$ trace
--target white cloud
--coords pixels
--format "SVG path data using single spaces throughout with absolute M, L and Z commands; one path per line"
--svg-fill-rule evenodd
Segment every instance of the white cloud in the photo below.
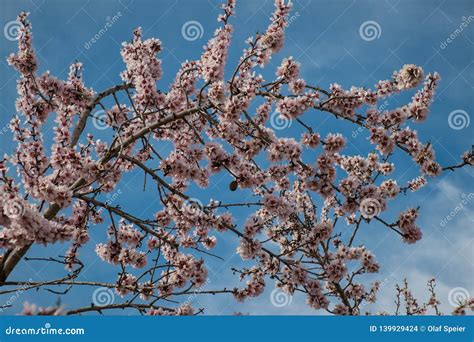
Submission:
M 446 314 L 452 313 L 453 308 L 449 303 L 449 295 L 451 290 L 458 287 L 463 288 L 472 296 L 474 296 L 474 254 L 472 228 L 473 216 L 472 208 L 474 201 L 467 201 L 462 210 L 458 211 L 444 227 L 440 224 L 441 220 L 452 212 L 455 207 L 459 205 L 468 193 L 464 187 L 458 186 L 452 182 L 444 180 L 440 182 L 433 196 L 429 198 L 429 206 L 424 205 L 420 222 L 425 236 L 418 244 L 408 248 L 401 248 L 397 254 L 386 263 L 388 269 L 395 270 L 393 275 L 382 273 L 387 270 L 382 269 L 381 277 L 388 276 L 390 280 L 389 285 L 381 288 L 378 304 L 372 307 L 374 311 L 383 310 L 393 313 L 395 296 L 395 282 L 401 283 L 406 276 L 413 294 L 421 302 L 426 301 L 429 297 L 426 284 L 429 279 L 436 278 L 437 284 L 436 292 L 441 303 L 441 311 Z

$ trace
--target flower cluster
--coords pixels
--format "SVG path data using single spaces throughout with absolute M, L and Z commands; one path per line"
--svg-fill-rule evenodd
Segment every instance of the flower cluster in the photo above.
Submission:
M 156 85 L 156 81 L 162 77 L 161 62 L 155 55 L 161 50 L 161 42 L 153 38 L 142 41 L 142 33 L 141 28 L 137 28 L 134 32 L 133 41 L 130 43 L 124 43 L 121 52 L 122 57 L 127 67 L 126 71 L 123 72 L 121 76 L 124 81 L 132 83 L 136 90 L 135 101 L 143 107 L 150 105 L 155 106 L 160 104 L 163 100 L 162 96 L 157 92 Z
M 107 287 L 123 297 L 140 298 L 141 305 L 128 300 L 122 305 L 150 315 L 193 315 L 197 311 L 188 304 L 161 307 L 162 303 L 181 299 L 183 295 L 231 293 L 238 302 L 261 295 L 269 282 L 287 295 L 303 292 L 309 307 L 335 314 L 360 314 L 363 304 L 375 302 L 380 283 L 367 284 L 360 278 L 379 271 L 380 267 L 367 247 L 355 244 L 368 232 L 362 225 L 376 225 L 402 236 L 404 242 L 411 244 L 421 239 L 422 233 L 416 222 L 419 208 L 403 211 L 395 222 L 387 218 L 392 201 L 409 190 L 417 191 L 444 170 L 454 170 L 474 163 L 472 151 L 464 154 L 460 164 L 442 168 L 436 160 L 433 145 L 421 141 L 417 131 L 408 126 L 426 121 L 440 77 L 437 73 L 425 75 L 421 67 L 409 63 L 372 87 L 344 87 L 334 82 L 327 90 L 300 77 L 300 65 L 291 57 L 283 58 L 274 72 L 258 72 L 283 46 L 291 1 L 277 0 L 270 24 L 263 33 L 250 38 L 228 80 L 225 76 L 233 28 L 230 21 L 235 11 L 235 0 L 228 0 L 218 18 L 220 25 L 208 42 L 199 59 L 183 61 L 168 89 L 158 88 L 162 75 L 161 62 L 156 56 L 163 48 L 156 38 L 143 39 L 140 27 L 134 31 L 132 42 L 123 43 L 121 54 L 126 68 L 121 75 L 123 83 L 97 93 L 84 85 L 81 62 L 72 63 L 66 80 L 57 79 L 48 72 L 38 75 L 27 13 L 20 13 L 19 51 L 7 60 L 19 71 L 17 113 L 9 124 L 17 145 L 14 152 L 0 160 L 0 248 L 10 249 L 0 260 L 0 283 L 7 278 L 11 269 L 3 269 L 4 264 L 15 264 L 13 249 L 27 250 L 31 244 L 68 243 L 68 251 L 59 259 L 51 259 L 64 265 L 69 273 L 66 281 L 73 284 L 83 268 L 80 251 L 89 242 L 91 226 L 108 226 L 106 239 L 95 242 L 96 255 L 105 262 L 118 267 L 118 276 Z M 228 242 L 244 262 L 231 269 L 245 283 L 240 287 L 206 291 L 201 288 L 208 283 L 207 258 L 220 251 L 221 237 L 234 236 Z M 143 191 L 151 191 L 153 198 L 142 212 L 154 208 L 154 215 L 139 217 L 116 200 L 112 193 L 131 169 L 144 172 Z M 355 154 L 345 135 L 312 126 L 312 111 L 355 126 L 368 140 L 366 151 Z M 411 181 L 401 185 L 394 162 L 400 152 L 420 168 Z M 414 95 L 398 108 L 380 108 L 380 100 L 413 90 Z M 409 289 L 400 289 L 412 313 L 423 313 L 428 306 L 435 307 L 438 302 L 434 295 L 426 306 L 418 306 Z M 94 120 L 94 128 L 109 127 L 110 139 L 98 139 L 86 131 L 90 126 L 88 120 Z M 57 312 L 26 305 L 24 314 Z M 218 184 L 219 190 L 206 200 L 196 188 L 213 190 Z M 51 145 L 45 131 L 45 122 L 54 122 Z M 473 302 L 465 302 L 455 312 L 462 315 Z M 277 126 L 279 120 L 293 128 L 282 131 Z M 15 166 L 16 178 L 9 176 L 9 165 Z M 296 131 L 301 138 L 291 136 Z
M 210 41 L 208 45 L 207 45 L 199 63 L 200 72 L 203 78 L 207 82 L 212 82 L 220 80 L 223 78 L 225 64 L 227 57 L 227 51 L 230 41 L 232 30 L 232 25 L 225 25 L 224 28 L 219 29 L 216 31 L 214 39 Z
M 276 108 L 277 112 L 279 112 L 283 118 L 290 119 L 295 119 L 301 115 L 309 108 L 313 105 L 313 101 L 312 96 L 305 95 L 301 95 L 296 97 L 286 97 L 278 102 Z
M 402 231 L 404 240 L 408 243 L 414 243 L 422 238 L 422 233 L 419 227 L 415 226 L 415 221 L 418 217 L 418 213 L 417 209 L 409 209 L 401 214 L 398 221 L 398 225 Z
M 259 64 L 263 65 L 271 58 L 272 54 L 276 53 L 283 47 L 284 43 L 284 29 L 287 24 L 287 17 L 292 7 L 291 1 L 285 4 L 285 0 L 275 0 L 275 10 L 273 14 L 271 19 L 272 21 L 264 35 L 260 38 L 259 44 L 261 49 L 258 55 L 258 60 Z
M 5 248 L 22 247 L 30 244 L 34 242 L 44 245 L 54 243 L 58 241 L 64 241 L 68 240 L 73 236 L 75 227 L 70 225 L 62 225 L 57 222 L 46 219 L 36 208 L 20 197 L 15 188 L 9 188 L 5 186 L 0 186 L 0 223 L 5 228 L 0 231 L 0 247 Z

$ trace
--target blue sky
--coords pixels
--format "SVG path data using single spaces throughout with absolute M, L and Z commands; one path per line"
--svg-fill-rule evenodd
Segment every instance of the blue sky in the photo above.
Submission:
M 347 89 L 350 85 L 372 87 L 380 79 L 388 78 L 406 63 L 421 65 L 426 72 L 438 71 L 442 78 L 428 121 L 416 127 L 423 141 L 431 141 L 437 153 L 437 160 L 443 165 L 456 163 L 463 151 L 473 144 L 473 123 L 457 130 L 450 127 L 448 117 L 452 111 L 462 110 L 470 121 L 474 108 L 472 98 L 474 81 L 473 54 L 474 30 L 474 2 L 467 0 L 442 1 L 410 0 L 315 1 L 295 0 L 291 22 L 287 29 L 286 46 L 261 73 L 270 78 L 283 58 L 291 55 L 302 64 L 301 73 L 307 82 L 326 88 L 335 81 Z M 83 63 L 86 84 L 98 91 L 120 82 L 119 73 L 125 68 L 119 54 L 121 41 L 130 40 L 132 30 L 141 25 L 145 38 L 156 37 L 162 41 L 164 49 L 162 53 L 164 75 L 159 87 L 166 90 L 183 60 L 199 58 L 203 46 L 217 27 L 218 1 L 164 1 L 124 0 L 117 1 L 3 0 L 0 6 L 0 27 L 5 28 L 22 9 L 31 12 L 35 48 L 38 53 L 40 71 L 50 70 L 56 77 L 65 78 L 70 64 L 77 59 Z M 407 276 L 417 294 L 427 296 L 423 288 L 428 278 L 437 277 L 444 313 L 451 310 L 448 300 L 450 290 L 459 287 L 474 295 L 472 230 L 474 219 L 471 201 L 444 226 L 440 222 L 473 190 L 472 169 L 464 168 L 456 173 L 444 174 L 417 193 L 402 198 L 391 204 L 387 218 L 410 206 L 422 205 L 419 222 L 425 238 L 416 245 L 406 245 L 394 234 L 376 224 L 364 225 L 357 242 L 364 244 L 374 252 L 382 267 L 381 273 L 375 278 L 385 281 L 380 294 L 380 301 L 372 310 L 390 310 L 393 306 L 394 285 Z M 207 307 L 208 314 L 230 314 L 236 311 L 257 314 L 314 314 L 304 303 L 304 298 L 294 297 L 289 304 L 281 308 L 273 307 L 269 298 L 273 288 L 270 283 L 264 294 L 256 300 L 237 305 L 230 297 L 197 298 L 194 305 Z M 262 1 L 240 0 L 237 5 L 237 16 L 230 21 L 235 27 L 228 71 L 236 65 L 247 37 L 265 29 L 274 6 L 271 0 Z M 4 129 L 14 113 L 16 72 L 7 65 L 5 57 L 16 50 L 16 43 L 3 34 L 0 38 L 0 153 L 9 153 L 14 149 L 10 134 Z M 141 192 L 142 176 L 136 171 L 127 174 L 118 188 L 121 192 L 114 203 L 129 208 L 131 212 L 150 217 L 160 208 L 158 200 L 148 191 L 145 195 Z M 318 112 L 309 112 L 304 119 L 323 135 L 329 132 L 343 132 L 349 139 L 347 153 L 368 153 L 366 135 L 357 133 L 353 127 Z M 208 289 L 237 285 L 238 281 L 229 270 L 229 265 L 241 262 L 235 254 L 236 240 L 223 237 L 219 241 L 217 251 L 226 261 L 211 261 L 211 280 Z M 117 271 L 97 259 L 93 251 L 94 245 L 105 237 L 104 226 L 94 226 L 91 231 L 92 240 L 82 253 L 83 261 L 88 265 L 80 279 L 108 281 L 115 278 Z M 10 279 L 44 279 L 61 276 L 65 271 L 55 266 L 32 261 L 21 263 Z M 53 304 L 58 297 L 46 291 L 22 293 L 9 312 L 17 312 L 20 305 L 25 300 L 45 306 Z M 228 186 L 229 177 L 219 176 L 212 179 L 210 188 L 204 192 L 191 188 L 191 196 L 208 199 Z M 416 175 L 417 169 L 405 158 L 397 158 L 397 170 L 394 177 L 402 184 Z M 77 307 L 93 293 L 91 288 L 74 290 L 62 299 L 67 308 Z M 192 41 L 184 39 L 181 28 L 189 21 L 197 21 L 202 27 L 202 37 Z M 59 244 L 51 247 L 31 249 L 28 256 L 60 255 L 68 246 Z M 377 38 L 367 41 L 360 36 L 360 26 L 372 20 L 378 25 Z M 412 93 L 387 99 L 386 108 L 394 108 L 407 102 Z M 119 17 L 95 43 L 90 42 L 113 16 Z M 280 135 L 299 135 L 301 130 L 294 125 Z M 243 194 L 225 193 L 225 200 L 237 201 Z M 240 223 L 248 210 L 235 211 Z M 469 24 L 460 32 L 456 33 L 463 21 Z M 454 38 L 449 44 L 445 41 L 453 34 Z M 96 135 L 106 137 L 105 130 Z M 7 299 L 0 297 L 0 304 Z

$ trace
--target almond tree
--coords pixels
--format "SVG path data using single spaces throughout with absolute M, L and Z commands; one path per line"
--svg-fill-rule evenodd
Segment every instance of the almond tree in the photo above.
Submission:
M 84 307 L 68 309 L 67 314 L 128 308 L 151 315 L 196 313 L 201 311 L 184 301 L 190 295 L 229 295 L 240 301 L 259 296 L 266 286 L 276 286 L 290 295 L 299 292 L 305 294 L 309 307 L 335 314 L 360 314 L 364 304 L 375 302 L 379 283 L 367 284 L 363 275 L 378 272 L 379 266 L 367 246 L 353 244 L 363 225 L 378 224 L 400 236 L 401 243 L 414 244 L 422 238 L 422 229 L 415 224 L 420 211 L 417 205 L 399 214 L 394 223 L 383 217 L 394 198 L 417 190 L 442 173 L 473 165 L 473 153 L 465 152 L 458 164 L 443 167 L 436 162 L 432 144 L 421 141 L 411 126 L 426 121 L 440 77 L 436 72 L 427 74 L 418 66 L 409 63 L 370 89 L 359 87 L 343 88 L 336 83 L 325 89 L 299 77 L 299 63 L 291 57 L 284 58 L 273 79 L 265 80 L 258 72 L 282 47 L 291 3 L 277 0 L 268 29 L 246 40 L 248 46 L 230 73 L 227 59 L 233 28 L 230 22 L 235 6 L 234 0 L 229 0 L 218 19 L 221 25 L 207 44 L 199 60 L 184 61 L 168 91 L 161 88 L 161 42 L 153 38 L 143 38 L 140 27 L 134 31 L 132 40 L 123 44 L 121 54 L 126 67 L 120 76 L 124 82 L 99 92 L 87 87 L 82 81 L 82 65 L 77 62 L 71 65 L 68 80 L 60 80 L 47 72 L 39 74 L 27 13 L 21 13 L 17 53 L 7 59 L 20 75 L 17 86 L 16 114 L 10 125 L 17 148 L 0 161 L 0 247 L 4 251 L 0 261 L 0 293 L 59 286 L 67 293 L 72 287 L 89 286 L 114 289 L 124 300 L 104 305 L 84 301 Z M 148 181 L 144 190 L 160 197 L 161 204 L 153 217 L 139 217 L 123 208 L 108 203 L 103 197 L 117 189 L 125 172 L 140 169 Z M 211 252 L 218 241 L 217 236 L 230 239 L 238 238 L 237 254 L 254 265 L 246 268 L 231 265 L 244 283 L 238 288 L 203 289 L 208 280 L 206 260 L 217 256 Z M 49 245 L 66 241 L 70 246 L 65 256 L 52 256 L 44 261 L 62 263 L 66 269 L 64 277 L 45 281 L 27 281 L 13 271 L 34 244 Z M 83 268 L 80 252 L 89 239 L 88 228 L 104 222 L 109 238 L 96 246 L 97 257 L 117 267 L 118 277 L 109 283 L 87 282 L 78 279 Z M 344 154 L 346 139 L 336 132 L 322 137 L 305 121 L 305 117 L 332 116 L 370 134 L 367 155 Z M 191 184 L 207 189 L 214 174 L 229 174 L 233 180 L 225 191 L 252 191 L 253 199 L 240 203 L 227 203 L 217 198 L 208 203 L 188 195 Z M 405 185 L 390 177 L 395 167 L 390 158 L 399 153 L 418 166 L 420 175 Z M 393 95 L 412 90 L 414 94 L 410 102 L 392 110 L 378 111 L 378 103 Z M 108 128 L 110 139 L 103 142 L 85 129 L 90 119 Z M 280 137 L 286 133 L 280 127 L 291 122 L 306 130 L 301 137 Z M 51 115 L 55 121 L 53 145 L 45 143 L 43 125 Z M 248 215 L 243 225 L 237 224 L 232 210 L 247 208 Z M 173 147 L 167 155 L 160 154 L 156 147 L 169 142 Z M 36 306 L 26 305 L 24 314 L 38 313 Z M 57 308 L 39 310 L 44 314 L 61 313 Z M 349 271 L 348 262 L 359 266 Z M 99 108 L 103 117 L 93 117 Z M 177 301 L 181 305 L 170 305 L 169 300 Z M 115 105 L 105 105 L 109 98 Z

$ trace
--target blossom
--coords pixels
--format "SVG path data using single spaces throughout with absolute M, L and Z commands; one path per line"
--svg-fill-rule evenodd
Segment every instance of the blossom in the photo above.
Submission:
M 398 225 L 402 231 L 404 235 L 403 236 L 404 241 L 410 244 L 416 242 L 422 238 L 422 233 L 419 227 L 415 226 L 415 221 L 418 216 L 418 211 L 415 209 L 410 209 L 399 215 Z
M 306 82 L 302 79 L 298 79 L 291 81 L 289 84 L 289 90 L 295 95 L 300 95 L 304 90 L 306 86 Z
M 74 231 L 74 227 L 67 225 L 62 225 L 57 222 L 48 220 L 34 207 L 21 198 L 14 192 L 0 185 L 0 209 L 2 212 L 2 224 L 7 228 L 0 231 L 0 247 L 4 248 L 19 247 L 25 246 L 34 242 L 45 245 L 59 241 L 65 241 L 73 237 Z
M 395 74 L 394 79 L 397 85 L 398 90 L 402 90 L 412 88 L 418 85 L 422 81 L 423 77 L 423 69 L 413 64 L 406 64 Z
M 260 251 L 261 249 L 261 243 L 255 240 L 250 240 L 242 238 L 239 247 L 237 248 L 237 252 L 242 258 L 243 259 L 251 259 L 255 257 Z
M 219 28 L 214 34 L 214 38 L 210 40 L 205 49 L 200 61 L 199 60 L 198 66 L 205 82 L 213 82 L 221 80 L 223 77 L 225 64 L 227 57 L 232 31 L 232 25 L 226 24 L 223 28 Z
M 419 176 L 409 182 L 408 185 L 408 186 L 413 192 L 418 190 L 426 184 L 426 179 L 424 178 L 425 177 Z
M 299 70 L 300 64 L 296 62 L 290 57 L 291 58 L 285 58 L 282 62 L 280 66 L 276 71 L 276 75 L 286 82 L 290 82 L 293 81 L 298 78 L 299 74 Z
M 276 109 L 283 117 L 288 119 L 292 119 L 296 118 L 302 114 L 311 106 L 313 102 L 310 97 L 305 95 L 294 97 L 286 97 L 278 102 Z
M 122 274 L 119 278 L 117 282 L 117 287 L 116 285 L 115 291 L 122 297 L 129 293 L 130 293 L 131 289 L 132 288 L 136 285 L 137 279 L 134 275 L 127 273 L 126 274 Z
M 17 54 L 13 54 L 8 57 L 8 63 L 13 66 L 24 75 L 30 74 L 35 72 L 37 67 L 37 61 L 33 51 L 32 44 L 31 23 L 28 22 L 27 19 L 29 12 L 21 12 L 18 17 L 17 21 L 20 25 L 17 33 L 18 37 L 18 41 L 19 51 Z
M 156 81 L 160 79 L 162 75 L 161 65 L 161 61 L 154 56 L 161 51 L 161 42 L 153 38 L 142 41 L 142 32 L 141 28 L 137 28 L 133 34 L 133 41 L 130 43 L 124 43 L 121 51 L 122 57 L 127 67 L 126 71 L 123 72 L 121 76 L 124 81 L 133 83 L 137 92 L 135 96 L 136 101 L 144 107 L 149 104 L 157 105 L 163 100 L 156 88 Z
M 22 315 L 29 316 L 37 315 L 42 316 L 56 316 L 64 314 L 64 308 L 60 306 L 44 307 L 46 308 L 40 307 L 39 307 L 35 304 L 27 302 L 23 302 L 23 309 L 21 313 Z
M 381 183 L 380 188 L 381 192 L 385 195 L 390 198 L 395 198 L 398 194 L 400 192 L 400 188 L 398 186 L 396 181 L 389 179 L 391 180 L 387 180 Z
M 276 53 L 283 47 L 284 43 L 284 29 L 287 24 L 287 17 L 292 7 L 291 1 L 285 4 L 285 0 L 275 0 L 275 10 L 273 14 L 271 19 L 271 23 L 268 27 L 266 31 L 259 42 L 262 50 L 259 59 L 259 63 L 263 65 L 271 58 L 272 54 Z
M 331 153 L 333 153 L 338 152 L 342 150 L 346 143 L 346 141 L 344 137 L 340 134 L 328 134 L 325 140 L 325 144 L 324 146 L 325 150 Z
M 386 155 L 392 152 L 394 148 L 395 144 L 392 138 L 387 135 L 385 130 L 381 127 L 376 127 L 378 128 L 371 128 L 371 134 L 370 138 L 371 142 L 377 145 L 377 149 L 382 153 Z
M 271 144 L 268 151 L 268 156 L 271 161 L 280 161 L 285 159 L 292 160 L 298 159 L 301 154 L 301 148 L 299 144 L 293 139 L 282 138 Z
M 398 214 L 386 213 L 400 194 L 418 190 L 444 171 L 473 165 L 472 150 L 463 154 L 458 165 L 440 167 L 433 148 L 409 125 L 420 124 L 428 117 L 440 77 L 412 64 L 405 65 L 388 79 L 379 81 L 371 88 L 331 83 L 328 89 L 300 77 L 300 64 L 290 56 L 284 56 L 279 66 L 260 72 L 283 46 L 292 1 L 277 0 L 268 28 L 247 40 L 245 49 L 234 63 L 227 63 L 233 30 L 231 21 L 236 9 L 235 0 L 228 0 L 222 7 L 218 26 L 197 60 L 184 60 L 167 88 L 162 81 L 163 71 L 159 54 L 163 48 L 160 39 L 144 38 L 141 28 L 135 30 L 131 41 L 123 43 L 120 53 L 126 68 L 121 74 L 122 83 L 98 92 L 86 86 L 81 62 L 72 63 L 64 80 L 48 72 L 38 73 L 38 62 L 33 49 L 31 27 L 24 12 L 19 15 L 18 51 L 7 59 L 18 72 L 16 112 L 9 125 L 15 145 L 14 150 L 0 160 L 0 248 L 7 250 L 0 258 L 0 283 L 5 282 L 13 266 L 30 246 L 67 243 L 65 254 L 49 260 L 63 264 L 72 280 L 78 277 L 88 261 L 81 253 L 89 240 L 94 240 L 96 258 L 118 271 L 106 288 L 122 297 L 140 298 L 140 305 L 126 299 L 115 307 L 131 308 L 148 315 L 192 315 L 200 313 L 189 304 L 196 294 L 232 293 L 237 302 L 261 296 L 268 284 L 288 294 L 303 293 L 310 308 L 337 314 L 360 314 L 364 304 L 374 302 L 381 283 L 367 284 L 362 277 L 377 273 L 381 267 L 369 247 L 360 244 L 369 224 L 400 235 L 406 244 L 420 241 L 423 232 L 415 223 L 422 209 L 412 208 Z M 230 246 L 244 261 L 230 266 L 243 285 L 205 290 L 214 273 L 208 274 L 209 259 Z M 351 125 L 353 139 L 368 136 L 367 152 L 363 153 L 341 133 L 329 133 L 323 124 L 328 116 Z M 142 174 L 144 192 L 152 195 L 143 208 L 130 208 L 130 192 L 118 201 L 119 186 L 125 182 L 131 192 Z M 435 308 L 438 302 L 433 293 L 426 305 L 418 305 L 407 287 L 400 290 L 411 313 L 425 313 L 428 307 Z M 407 185 L 400 185 L 398 161 L 404 157 L 418 168 Z M 392 109 L 380 100 L 416 88 L 412 97 Z M 24 314 L 56 314 L 63 311 L 26 304 Z M 463 315 L 472 301 L 465 301 L 454 312 Z M 277 117 L 287 124 L 284 130 L 274 124 Z M 108 130 L 96 135 L 102 124 Z
M 329 281 L 335 282 L 339 282 L 342 278 L 347 272 L 346 266 L 345 266 L 341 260 L 335 260 L 328 265 L 325 270 L 326 273 Z
M 305 133 L 302 135 L 301 142 L 302 144 L 307 146 L 311 148 L 314 148 L 319 145 L 320 141 L 320 135 L 316 133 Z

